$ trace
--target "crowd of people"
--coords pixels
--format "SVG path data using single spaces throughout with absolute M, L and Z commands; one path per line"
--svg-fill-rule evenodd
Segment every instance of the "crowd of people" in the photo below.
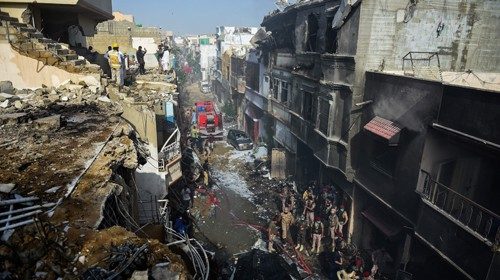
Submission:
M 145 57 L 148 52 L 148 50 L 139 45 L 134 55 L 129 55 L 121 51 L 120 47 L 117 43 L 113 43 L 102 56 L 91 46 L 88 47 L 83 55 L 90 63 L 99 64 L 108 75 L 112 82 L 118 86 L 120 90 L 124 86 L 127 70 L 131 68 L 133 65 L 137 65 L 136 74 L 145 76 L 146 72 L 145 64 L 146 65 Z M 157 50 L 154 54 L 157 60 L 159 73 L 175 76 L 170 60 L 170 48 L 164 44 L 159 44 Z M 104 63 L 102 63 L 103 60 L 98 57 L 104 57 Z
M 270 221 L 268 228 L 268 252 L 275 252 L 277 248 L 277 242 L 287 248 L 293 247 L 297 254 L 302 253 L 312 257 L 322 255 L 324 260 L 324 269 L 330 279 L 375 279 L 376 269 L 368 272 L 364 267 L 364 263 L 359 254 L 349 255 L 345 253 L 347 228 L 349 217 L 344 199 L 332 186 L 320 186 L 312 181 L 301 195 L 297 191 L 296 187 L 290 184 L 285 184 L 279 193 L 278 209 L 282 212 Z

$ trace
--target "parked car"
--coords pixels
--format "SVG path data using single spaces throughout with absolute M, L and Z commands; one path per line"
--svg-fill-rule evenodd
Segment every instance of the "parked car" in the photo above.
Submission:
M 245 132 L 238 130 L 237 130 L 232 129 L 228 131 L 227 140 L 228 143 L 238 150 L 248 150 L 253 149 L 253 145 L 252 141 Z

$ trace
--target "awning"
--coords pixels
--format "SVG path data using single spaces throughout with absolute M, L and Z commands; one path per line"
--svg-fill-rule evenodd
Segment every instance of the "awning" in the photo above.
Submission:
M 375 209 L 370 208 L 361 212 L 362 216 L 366 218 L 369 221 L 377 228 L 387 237 L 392 237 L 398 234 L 402 230 L 402 225 L 385 216 Z
M 389 120 L 376 116 L 368 123 L 363 128 L 368 131 L 389 141 L 389 144 L 398 144 L 399 140 L 400 133 L 402 129 L 400 126 Z
M 256 122 L 262 118 L 263 114 L 263 113 L 260 109 L 253 107 L 255 106 L 249 105 L 248 105 L 245 110 L 245 114 L 252 118 L 254 122 Z

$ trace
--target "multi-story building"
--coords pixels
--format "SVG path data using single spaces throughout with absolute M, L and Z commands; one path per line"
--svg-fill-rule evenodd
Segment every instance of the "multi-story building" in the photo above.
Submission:
M 202 76 L 202 82 L 211 83 L 212 77 L 213 79 L 216 64 L 217 48 L 216 50 L 215 38 L 211 36 L 200 36 L 199 41 L 200 47 L 199 45 L 200 55 L 200 64 Z
M 228 27 L 222 26 L 216 28 L 217 46 L 217 56 L 215 78 L 213 85 L 214 92 L 220 101 L 226 104 L 230 104 L 237 113 L 244 98 L 245 90 L 245 74 L 244 69 L 246 53 L 252 48 L 251 40 L 258 30 L 258 28 L 252 27 Z M 243 118 L 242 114 L 238 114 L 239 124 L 243 125 Z
M 42 32 L 45 37 L 62 43 L 66 43 L 76 47 L 79 46 L 86 47 L 85 42 L 85 37 L 93 36 L 96 32 L 97 23 L 113 19 L 112 10 L 112 0 L 4 0 L 0 2 L 0 9 L 4 12 L 24 23 L 29 24 Z
M 498 11 L 500 5 L 493 1 L 419 1 L 345 1 L 319 0 L 301 2 L 265 17 L 262 25 L 268 33 L 254 38 L 266 69 L 262 79 L 269 75 L 268 113 L 273 116 L 271 124 L 274 146 L 285 149 L 287 172 L 301 182 L 318 181 L 322 184 L 333 184 L 343 195 L 342 202 L 350 214 L 349 226 L 343 234 L 366 250 L 385 247 L 394 260 L 393 277 L 399 268 L 405 268 L 419 277 L 430 271 L 448 272 L 458 278 L 493 279 L 498 276 L 498 243 L 494 239 L 498 225 L 498 211 L 485 201 L 485 193 L 491 193 L 487 186 L 474 197 L 461 193 L 461 189 L 470 189 L 469 177 L 490 173 L 478 170 L 474 175 L 448 175 L 464 186 L 454 187 L 450 178 L 444 185 L 455 193 L 457 204 L 460 196 L 468 197 L 468 216 L 480 220 L 477 224 L 457 224 L 457 218 L 448 217 L 450 211 L 456 214 L 458 206 L 443 205 L 429 197 L 431 188 L 437 189 L 436 175 L 422 166 L 430 155 L 436 154 L 436 148 L 426 154 L 429 130 L 439 130 L 439 121 L 448 92 L 467 88 L 462 85 L 455 87 L 448 84 L 466 80 L 465 85 L 479 87 L 471 91 L 482 93 L 463 95 L 463 101 L 490 95 L 485 88 L 498 86 L 499 58 L 498 19 L 493 11 Z M 453 128 L 456 135 L 469 134 L 481 140 L 488 137 Z M 488 119 L 473 119 L 471 110 L 469 122 L 486 123 Z M 446 229 L 435 226 L 435 220 L 444 225 L 457 225 Z M 491 168 L 496 167 L 489 158 L 483 162 Z M 463 107 L 455 112 L 457 117 L 462 115 Z M 447 169 L 454 169 L 457 163 L 450 163 Z M 453 192 L 440 188 L 438 193 Z M 480 265 L 472 260 L 479 256 Z M 494 128 L 482 125 L 489 132 Z M 482 233 L 477 233 L 475 227 L 480 228 Z M 477 80 L 465 79 L 476 76 Z M 421 267 L 435 269 L 427 271 Z

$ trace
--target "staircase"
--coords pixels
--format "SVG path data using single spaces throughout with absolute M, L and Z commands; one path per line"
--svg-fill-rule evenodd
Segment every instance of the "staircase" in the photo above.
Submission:
M 0 35 L 1 39 L 6 39 L 11 44 L 12 48 L 23 54 L 39 61 L 46 65 L 54 66 L 73 73 L 87 72 L 94 73 L 98 72 L 99 68 L 87 63 L 86 59 L 80 59 L 78 55 L 65 44 L 57 42 L 51 39 L 45 38 L 43 34 L 31 26 L 24 23 L 20 23 L 17 18 L 10 17 L 9 14 L 0 10 Z

